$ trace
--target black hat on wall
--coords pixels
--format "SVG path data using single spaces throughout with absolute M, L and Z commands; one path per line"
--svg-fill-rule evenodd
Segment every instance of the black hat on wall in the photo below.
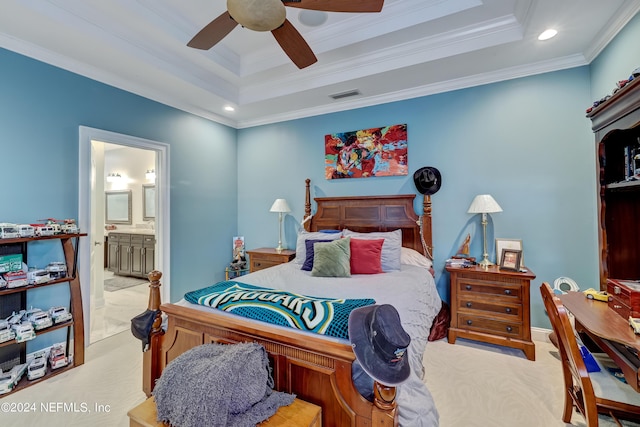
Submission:
M 423 167 L 414 172 L 413 180 L 414 178 L 414 183 L 418 192 L 424 195 L 432 195 L 436 193 L 440 188 L 442 179 L 439 170 L 434 167 Z

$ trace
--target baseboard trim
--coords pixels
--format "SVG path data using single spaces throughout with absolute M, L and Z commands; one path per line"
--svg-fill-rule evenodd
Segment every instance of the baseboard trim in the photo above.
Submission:
M 532 327 L 531 330 L 532 340 L 534 341 L 551 343 L 551 342 L 548 337 L 549 335 L 552 331 L 549 329 L 534 327 Z

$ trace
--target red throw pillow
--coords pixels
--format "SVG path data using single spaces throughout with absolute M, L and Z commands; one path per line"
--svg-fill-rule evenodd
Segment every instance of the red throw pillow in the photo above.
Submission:
M 376 239 L 368 240 L 351 238 L 350 245 L 350 262 L 351 274 L 374 274 L 383 273 L 381 262 L 382 247 L 385 239 Z

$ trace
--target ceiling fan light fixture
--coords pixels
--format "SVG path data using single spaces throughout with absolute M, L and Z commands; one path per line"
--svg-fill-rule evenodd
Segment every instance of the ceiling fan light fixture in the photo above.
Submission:
M 227 9 L 232 18 L 243 27 L 256 31 L 271 31 L 281 26 L 284 22 L 286 18 L 286 9 L 281 0 L 227 0 Z
M 319 26 L 323 24 L 327 21 L 328 17 L 328 13 L 321 11 L 303 9 L 299 11 L 298 18 L 301 23 L 309 27 L 315 27 Z

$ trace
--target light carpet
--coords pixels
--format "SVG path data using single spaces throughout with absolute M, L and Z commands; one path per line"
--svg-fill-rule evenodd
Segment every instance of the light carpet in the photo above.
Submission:
M 539 427 L 570 426 L 585 427 L 584 419 L 575 412 L 571 424 L 562 423 L 561 416 L 563 407 L 562 394 L 563 383 L 560 363 L 556 357 L 556 349 L 548 342 L 536 342 L 536 362 L 528 361 L 520 351 L 459 339 L 452 345 L 443 340 L 428 343 L 424 357 L 425 381 L 434 397 L 440 416 L 440 427 Z M 49 380 L 0 399 L 0 403 L 37 404 L 36 411 L 17 413 L 1 413 L 0 418 L 2 426 L 36 426 L 59 427 L 75 426 L 128 427 L 127 411 L 146 399 L 141 390 L 141 359 L 140 342 L 127 331 L 90 345 L 87 350 L 85 364 Z M 40 402 L 47 404 L 61 402 L 78 405 L 85 402 L 92 412 L 76 412 L 64 409 L 48 413 L 40 409 Z M 610 419 L 603 418 L 599 426 L 614 427 Z M 95 411 L 95 404 L 108 406 L 108 411 Z M 625 426 L 635 425 L 628 422 Z

